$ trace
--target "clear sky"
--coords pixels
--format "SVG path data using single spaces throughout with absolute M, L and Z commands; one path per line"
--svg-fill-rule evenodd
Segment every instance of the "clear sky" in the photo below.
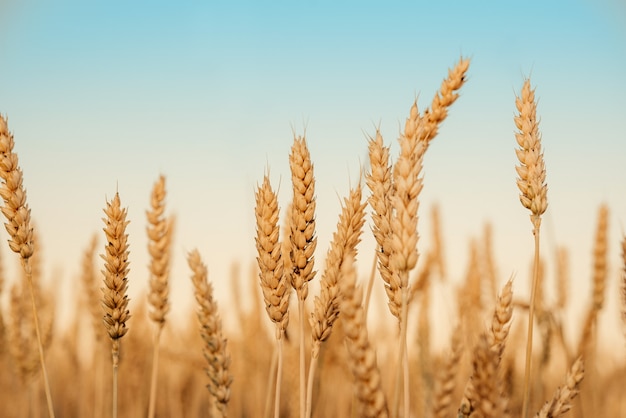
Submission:
M 582 302 L 586 304 L 592 264 L 591 256 L 598 205 L 607 202 L 611 211 L 611 294 L 616 294 L 619 257 L 618 245 L 626 219 L 626 140 L 622 121 L 626 110 L 626 6 L 620 1 L 375 2 L 367 1 L 144 2 L 27 1 L 0 1 L 0 112 L 8 117 L 15 139 L 33 216 L 41 236 L 47 280 L 62 281 L 63 295 L 76 286 L 80 257 L 93 233 L 101 233 L 104 202 L 119 190 L 123 206 L 129 207 L 131 260 L 130 293 L 138 299 L 147 286 L 145 220 L 151 187 L 161 172 L 167 177 L 168 207 L 178 218 L 172 281 L 175 300 L 185 300 L 191 292 L 184 253 L 197 246 L 207 263 L 221 301 L 229 299 L 228 273 L 232 262 L 244 263 L 243 272 L 254 258 L 254 189 L 268 166 L 274 186 L 280 188 L 281 208 L 289 202 L 288 155 L 293 136 L 305 131 L 315 166 L 318 206 L 318 265 L 321 269 L 339 210 L 339 200 L 358 179 L 360 166 L 367 161 L 366 137 L 379 126 L 395 157 L 398 133 L 414 98 L 423 110 L 447 73 L 461 55 L 471 57 L 470 78 L 426 156 L 420 220 L 421 250 L 429 246 L 428 212 L 436 202 L 441 208 L 446 255 L 452 280 L 461 281 L 466 266 L 469 239 L 480 235 L 486 220 L 493 224 L 497 262 L 502 282 L 514 271 L 518 276 L 515 291 L 524 296 L 532 249 L 531 225 L 518 200 L 515 180 L 514 99 L 527 75 L 537 89 L 549 190 L 549 206 L 543 226 L 543 254 L 551 260 L 556 245 L 566 245 L 571 251 L 573 281 Z M 373 248 L 368 227 L 361 251 L 362 271 L 369 271 Z M 5 246 L 3 259 L 12 261 Z

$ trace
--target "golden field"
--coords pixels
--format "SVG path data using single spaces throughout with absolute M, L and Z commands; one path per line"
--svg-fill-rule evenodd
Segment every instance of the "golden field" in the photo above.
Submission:
M 0 327 L 0 360 L 4 365 L 0 383 L 3 417 L 218 417 L 350 417 L 373 416 L 412 417 L 557 417 L 626 416 L 626 399 L 621 395 L 626 381 L 626 361 L 616 363 L 603 353 L 625 352 L 626 300 L 626 237 L 614 242 L 607 237 L 609 209 L 600 203 L 590 263 L 593 267 L 587 304 L 576 308 L 586 319 L 573 324 L 570 312 L 571 275 L 565 246 L 554 255 L 555 272 L 547 272 L 540 254 L 541 219 L 549 203 L 549 164 L 544 163 L 533 87 L 526 79 L 516 99 L 515 134 L 510 143 L 516 154 L 520 203 L 529 210 L 531 235 L 518 238 L 535 243 L 528 298 L 516 296 L 512 281 L 496 271 L 489 224 L 480 238 L 473 241 L 464 277 L 451 279 L 446 272 L 455 255 L 448 253 L 440 233 L 442 220 L 436 207 L 427 213 L 419 204 L 420 189 L 427 186 L 421 171 L 427 151 L 465 82 L 470 60 L 460 58 L 425 111 L 412 104 L 399 140 L 399 154 L 391 157 L 388 142 L 377 131 L 368 142 L 369 162 L 343 202 L 331 243 L 317 242 L 315 176 L 305 137 L 296 136 L 289 154 L 293 195 L 291 202 L 280 202 L 267 174 L 259 179 L 255 195 L 256 246 L 258 255 L 254 268 L 240 267 L 231 278 L 235 291 L 253 295 L 248 303 L 224 303 L 215 297 L 202 254 L 192 249 L 186 255 L 196 303 L 184 321 L 170 319 L 169 278 L 176 221 L 167 211 L 166 176 L 159 176 L 145 208 L 150 258 L 148 296 L 128 306 L 127 288 L 135 273 L 128 270 L 129 242 L 124 196 L 117 194 L 104 207 L 103 232 L 94 237 L 81 260 L 80 298 L 57 301 L 54 290 L 43 286 L 37 247 L 37 228 L 33 227 L 13 137 L 4 118 L 0 119 L 0 187 L 9 240 L 1 258 L 18 257 L 23 273 L 10 287 L 2 277 L 3 306 Z M 606 254 L 618 246 L 623 257 L 619 271 L 620 306 L 620 325 L 610 343 L 598 337 L 607 292 L 615 292 Z M 55 322 L 55 311 L 66 304 L 75 304 L 77 314 L 60 328 Z M 377 255 L 363 254 L 357 250 L 364 234 L 373 234 Z M 237 317 L 236 333 L 222 326 L 224 316 Z M 417 220 L 430 223 L 431 236 L 420 235 Z M 441 314 L 442 302 L 455 314 L 452 322 Z M 327 248 L 325 260 L 315 259 L 317 247 Z M 444 334 L 448 343 L 435 345 L 432 341 Z M 427 242 L 420 254 L 416 248 L 420 240 Z

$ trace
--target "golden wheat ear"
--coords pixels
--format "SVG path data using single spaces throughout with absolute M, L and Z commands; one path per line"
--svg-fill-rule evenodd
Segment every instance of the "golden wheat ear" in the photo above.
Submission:
M 129 255 L 128 236 L 125 231 L 129 221 L 126 220 L 127 209 L 121 207 L 120 194 L 116 193 L 113 199 L 107 203 L 104 212 L 106 216 L 103 220 L 105 224 L 104 230 L 106 239 L 105 252 L 101 257 L 104 261 L 104 285 L 102 299 L 102 306 L 104 310 L 104 326 L 112 342 L 113 391 L 112 404 L 112 417 L 116 418 L 118 411 L 118 377 L 120 340 L 128 331 L 127 322 L 130 318 L 127 293 L 128 283 L 129 263 L 128 259 Z

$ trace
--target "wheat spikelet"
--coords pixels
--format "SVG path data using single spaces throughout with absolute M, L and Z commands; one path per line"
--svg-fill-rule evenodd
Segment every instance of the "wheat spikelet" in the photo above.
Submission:
M 513 309 L 512 279 L 510 279 L 505 285 L 498 299 L 493 315 L 491 323 L 490 331 L 487 336 L 490 347 L 498 356 L 498 366 L 503 353 L 509 332 Z
M 319 350 L 319 344 L 329 337 L 333 325 L 339 314 L 339 283 L 341 267 L 348 256 L 355 258 L 357 252 L 356 247 L 360 241 L 364 217 L 365 204 L 361 204 L 361 189 L 360 185 L 350 191 L 349 197 L 344 199 L 340 216 L 326 260 L 326 266 L 320 282 L 321 289 L 319 297 L 315 298 L 313 311 L 310 319 L 314 349 L 313 355 L 317 357 Z
M 469 68 L 470 60 L 461 58 L 454 68 L 448 70 L 448 77 L 442 83 L 440 89 L 435 95 L 431 104 L 431 108 L 426 110 L 424 114 L 425 126 L 424 131 L 427 144 L 437 135 L 439 126 L 447 116 L 448 108 L 455 102 L 459 95 L 456 92 L 462 87 L 466 80 L 466 74 Z
M 169 286 L 170 254 L 173 221 L 169 221 L 164 217 L 166 192 L 165 185 L 165 178 L 162 174 L 154 184 L 150 201 L 151 209 L 146 211 L 147 221 L 148 249 L 150 256 L 150 262 L 149 267 L 150 275 L 148 300 L 152 308 L 149 312 L 150 319 L 156 323 L 159 328 L 163 327 L 169 307 L 168 297 L 169 293 Z
M 308 282 L 315 277 L 314 264 L 314 253 L 317 241 L 315 234 L 315 184 L 310 154 L 305 139 L 297 136 L 294 140 L 289 159 L 293 190 L 293 198 L 291 214 L 290 231 L 291 250 L 290 254 L 292 267 L 290 274 L 291 283 L 296 291 L 299 300 L 306 300 L 308 293 Z
M 197 250 L 192 250 L 188 255 L 188 263 L 192 273 L 191 277 L 194 287 L 195 298 L 198 304 L 197 314 L 200 326 L 200 333 L 205 345 L 203 349 L 204 356 L 208 364 L 207 372 L 209 379 L 208 390 L 215 399 L 217 408 L 222 418 L 227 416 L 226 410 L 230 397 L 230 386 L 232 382 L 232 376 L 230 372 L 230 355 L 227 348 L 227 342 L 222 333 L 222 325 L 218 313 L 218 306 L 213 297 L 213 288 L 208 279 L 208 272 Z
M 459 410 L 459 416 L 469 417 L 481 408 L 477 405 L 483 401 L 488 388 L 479 389 L 474 386 L 483 379 L 488 380 L 492 379 L 496 380 L 500 379 L 498 372 L 510 329 L 513 307 L 512 279 L 508 280 L 498 297 L 488 333 L 481 335 L 481 340 L 475 349 L 474 356 L 474 370 L 472 376 L 466 385 L 463 398 Z M 500 384 L 494 387 L 497 396 L 487 399 L 486 409 L 492 414 L 497 411 L 502 414 L 506 407 L 506 400 L 503 395 Z M 483 337 L 491 354 L 487 355 L 482 346 Z M 477 368 L 481 369 L 478 373 L 484 374 L 477 376 Z M 483 385 L 492 384 L 485 381 Z M 482 368 L 488 368 L 484 372 Z M 484 393 L 480 394 L 481 389 Z
M 344 261 L 342 268 L 342 278 L 340 282 L 342 322 L 347 344 L 349 365 L 355 380 L 357 398 L 359 403 L 358 412 L 360 417 L 388 417 L 387 405 L 381 386 L 381 375 L 376 363 L 376 354 L 369 341 L 365 320 L 364 312 L 361 305 L 362 297 L 361 287 L 356 288 L 356 273 L 352 257 L 348 256 Z
M 289 320 L 288 308 L 290 291 L 287 275 L 283 271 L 283 258 L 281 252 L 281 245 L 279 241 L 279 228 L 278 223 L 279 211 L 276 193 L 272 190 L 268 176 L 266 175 L 261 186 L 258 187 L 255 195 L 256 201 L 255 211 L 257 236 L 255 241 L 258 254 L 257 260 L 259 268 L 259 276 L 265 304 L 265 308 L 270 318 L 277 326 L 277 338 L 281 338 L 282 332 L 286 331 Z
M 557 389 L 554 394 L 552 399 L 545 404 L 535 416 L 537 418 L 555 418 L 565 413 L 571 409 L 573 399 L 579 394 L 579 386 L 584 376 L 584 372 L 582 359 L 580 356 L 574 363 L 567 375 L 565 386 Z
M 392 167 L 389 161 L 389 147 L 384 147 L 382 135 L 377 129 L 375 138 L 370 138 L 368 145 L 370 165 L 370 173 L 366 175 L 366 183 L 371 192 L 368 201 L 372 209 L 373 233 L 377 244 L 376 253 L 378 268 L 382 278 L 386 284 L 386 288 L 390 285 L 392 272 L 390 266 L 391 244 L 391 220 L 392 216 L 391 197 L 393 193 L 392 178 Z
M 106 217 L 102 219 L 106 226 L 104 230 L 106 239 L 105 252 L 101 257 L 105 262 L 103 271 L 104 281 L 102 304 L 104 311 L 104 324 L 109 336 L 113 342 L 114 357 L 119 348 L 118 340 L 126 334 L 128 330 L 126 323 L 130 317 L 128 309 L 128 298 L 126 294 L 128 283 L 129 263 L 128 259 L 129 251 L 127 240 L 128 236 L 125 231 L 129 221 L 126 220 L 127 210 L 121 208 L 120 196 L 117 192 L 111 202 L 107 202 L 105 211 Z
M 23 174 L 18 165 L 18 156 L 13 152 L 14 142 L 13 135 L 9 133 L 6 119 L 0 115 L 0 176 L 3 181 L 0 187 L 0 196 L 5 200 L 1 210 L 7 219 L 5 227 L 10 236 L 9 245 L 12 251 L 18 253 L 24 261 L 33 255 L 33 231 L 30 221 L 30 210 L 26 201 L 26 192 L 23 187 Z
M 521 96 L 516 98 L 516 105 L 519 115 L 514 118 L 516 127 L 519 131 L 514 135 L 520 148 L 515 150 L 520 165 L 515 167 L 518 175 L 517 184 L 520 191 L 520 200 L 523 206 L 531 211 L 531 221 L 537 229 L 540 224 L 542 215 L 547 209 L 547 187 L 545 182 L 546 172 L 541 143 L 541 137 L 539 132 L 534 91 L 530 86 L 530 80 L 526 79 L 523 85 Z

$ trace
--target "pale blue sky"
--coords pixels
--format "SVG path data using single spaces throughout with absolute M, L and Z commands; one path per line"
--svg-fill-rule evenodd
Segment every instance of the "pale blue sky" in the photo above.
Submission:
M 29 202 L 42 236 L 45 261 L 51 272 L 58 268 L 68 289 L 78 273 L 78 259 L 93 232 L 100 233 L 105 199 L 119 189 L 123 204 L 129 208 L 132 261 L 131 292 L 138 298 L 146 283 L 145 214 L 150 190 L 159 173 L 168 176 L 169 208 L 178 215 L 173 294 L 180 299 L 189 292 L 185 251 L 199 247 L 222 298 L 228 298 L 227 278 L 230 261 L 253 262 L 253 190 L 269 164 L 273 183 L 281 189 L 281 206 L 286 207 L 289 194 L 288 155 L 293 133 L 307 133 L 317 177 L 320 269 L 339 211 L 338 200 L 358 178 L 360 164 L 366 161 L 366 138 L 378 124 L 395 154 L 397 133 L 414 98 L 425 109 L 446 73 L 461 54 L 472 58 L 468 81 L 425 159 L 420 247 L 429 245 L 427 214 L 435 201 L 441 205 L 448 260 L 453 279 L 460 280 L 466 265 L 468 239 L 481 233 L 484 220 L 493 222 L 500 274 L 504 281 L 513 270 L 521 276 L 516 287 L 522 295 L 532 249 L 529 218 L 519 203 L 515 183 L 514 98 L 527 75 L 537 89 L 549 188 L 549 207 L 544 225 L 544 252 L 549 257 L 556 244 L 566 244 L 572 250 L 573 272 L 581 297 L 586 297 L 597 206 L 604 201 L 611 207 L 612 286 L 616 285 L 618 256 L 617 245 L 626 216 L 626 145 L 622 123 L 626 90 L 626 8 L 617 1 L 443 2 L 347 2 L 325 1 L 291 2 L 151 2 L 7 1 L 0 3 L 0 112 L 8 116 L 24 172 Z M 369 270 L 372 248 L 367 228 L 361 257 Z

